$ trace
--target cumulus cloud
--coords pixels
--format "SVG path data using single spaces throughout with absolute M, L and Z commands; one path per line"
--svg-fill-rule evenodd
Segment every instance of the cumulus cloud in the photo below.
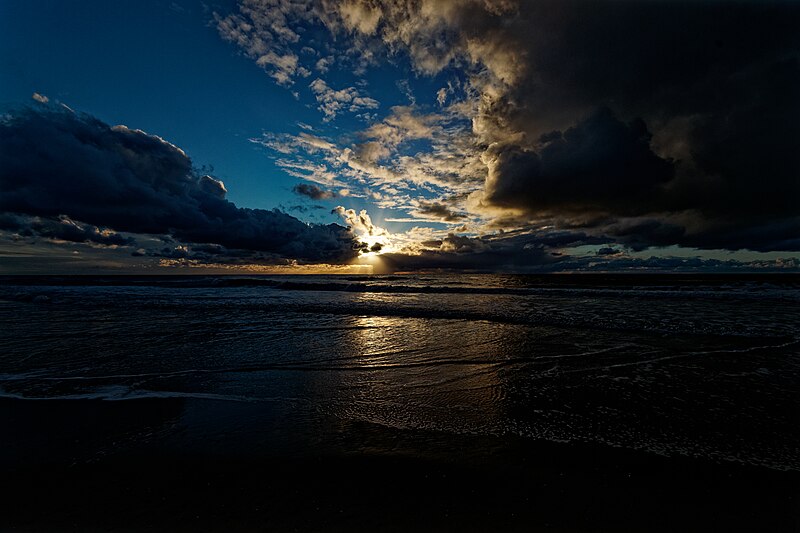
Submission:
M 348 209 L 342 206 L 337 206 L 331 213 L 339 215 L 349 228 L 359 239 L 359 250 L 362 252 L 377 252 L 386 251 L 394 249 L 392 241 L 392 237 L 387 230 L 374 224 L 370 216 L 365 209 L 357 212 L 353 209 Z
M 156 136 L 122 126 L 110 126 L 90 116 L 63 111 L 23 109 L 8 116 L 0 124 L 0 212 L 38 218 L 41 222 L 27 224 L 30 231 L 55 238 L 122 244 L 115 232 L 162 235 L 183 243 L 214 244 L 229 250 L 242 250 L 259 253 L 264 258 L 335 262 L 346 261 L 357 254 L 357 243 L 350 231 L 339 225 L 309 225 L 280 211 L 240 208 L 225 199 L 226 189 L 222 182 L 210 176 L 199 175 L 193 168 L 191 160 L 181 149 Z
M 332 211 L 342 217 L 355 234 L 364 237 L 368 236 L 372 237 L 379 236 L 388 235 L 388 232 L 384 229 L 375 225 L 366 210 L 362 210 L 358 213 L 353 209 L 348 209 L 342 206 L 338 206 Z
M 650 135 L 641 119 L 626 124 L 616 119 L 608 109 L 601 109 L 564 132 L 554 131 L 542 136 L 535 151 L 515 145 L 505 146 L 497 144 L 490 146 L 483 155 L 488 171 L 484 194 L 485 200 L 493 205 L 532 211 L 612 211 L 622 214 L 651 209 L 652 198 L 659 196 L 661 187 L 673 177 L 673 163 L 657 156 L 650 148 Z
M 333 61 L 333 56 L 328 56 L 319 59 L 315 64 L 316 70 L 323 74 L 327 73 Z

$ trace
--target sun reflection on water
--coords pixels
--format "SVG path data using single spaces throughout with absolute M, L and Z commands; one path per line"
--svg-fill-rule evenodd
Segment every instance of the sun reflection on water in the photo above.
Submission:
M 505 425 L 502 421 L 506 394 L 502 374 L 502 363 L 494 349 L 501 347 L 502 333 L 492 326 L 476 328 L 457 321 L 369 315 L 349 317 L 348 343 L 355 352 L 352 365 L 359 370 L 346 375 L 348 398 L 343 414 L 349 419 L 372 422 L 395 427 L 459 431 L 494 430 Z M 359 295 L 372 300 L 384 300 L 398 295 L 367 294 Z

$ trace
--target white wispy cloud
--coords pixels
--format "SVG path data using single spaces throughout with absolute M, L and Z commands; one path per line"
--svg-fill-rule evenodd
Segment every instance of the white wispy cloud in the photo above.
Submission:
M 340 113 L 344 111 L 348 111 L 353 113 L 368 109 L 376 109 L 380 105 L 378 101 L 368 96 L 363 95 L 356 87 L 346 87 L 338 90 L 331 88 L 322 78 L 316 78 L 309 86 L 315 97 L 318 104 L 318 108 L 324 115 L 323 121 L 328 121 L 332 120 Z
M 299 57 L 292 49 L 292 45 L 300 41 L 300 36 L 293 27 L 301 20 L 308 20 L 310 15 L 308 3 L 295 0 L 245 0 L 240 3 L 238 12 L 223 16 L 217 13 L 214 14 L 218 32 L 224 39 L 237 45 L 249 57 L 265 70 L 278 84 L 288 87 L 294 84 L 296 77 L 308 77 L 311 73 L 308 68 L 300 64 Z

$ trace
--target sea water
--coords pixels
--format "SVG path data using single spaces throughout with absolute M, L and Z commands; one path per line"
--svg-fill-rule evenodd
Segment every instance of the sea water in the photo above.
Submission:
M 800 278 L 795 276 L 609 275 L 400 275 L 380 276 L 5 277 L 0 280 L 0 398 L 19 406 L 57 402 L 61 415 L 86 428 L 80 443 L 53 451 L 52 441 L 35 421 L 15 422 L 13 437 L 4 438 L 2 462 L 36 461 L 66 453 L 68 461 L 90 461 L 119 450 L 154 446 L 169 449 L 226 447 L 285 453 L 336 446 L 336 426 L 355 423 L 372 424 L 401 432 L 422 430 L 434 435 L 483 435 L 563 442 L 588 442 L 670 456 L 682 455 L 783 470 L 800 470 Z M 100 401 L 129 414 L 79 421 L 82 404 Z

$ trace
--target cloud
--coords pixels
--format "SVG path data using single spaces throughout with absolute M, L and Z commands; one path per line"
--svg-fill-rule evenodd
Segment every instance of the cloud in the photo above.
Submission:
M 49 98 L 47 96 L 34 92 L 32 95 L 32 99 L 38 102 L 43 104 L 47 104 L 49 102 Z
M 66 215 L 50 218 L 33 217 L 8 213 L 0 213 L 0 230 L 10 231 L 21 237 L 31 238 L 42 237 L 56 241 L 60 241 L 80 243 L 89 243 L 107 246 L 131 246 L 136 244 L 135 239 L 120 234 L 107 228 L 100 229 L 96 226 L 81 223 L 71 219 Z
M 333 56 L 324 57 L 319 59 L 315 64 L 316 70 L 323 74 L 328 72 L 333 61 Z
M 396 106 L 392 107 L 390 114 L 380 122 L 374 124 L 359 134 L 361 137 L 375 141 L 387 147 L 395 147 L 405 142 L 418 139 L 431 139 L 441 134 L 442 130 L 440 123 L 443 119 L 442 115 L 420 113 L 418 108 L 412 104 L 408 106 Z
M 700 256 L 681 257 L 669 256 L 634 257 L 610 246 L 602 246 L 592 255 L 570 255 L 557 250 L 583 245 L 600 245 L 604 241 L 581 232 L 553 231 L 535 232 L 521 231 L 490 236 L 476 237 L 461 236 L 451 233 L 442 238 L 421 242 L 423 248 L 415 253 L 389 253 L 380 255 L 386 271 L 457 271 L 539 273 L 544 272 L 617 272 L 621 271 L 644 272 L 732 272 L 774 271 L 795 272 L 800 270 L 800 258 L 777 258 L 746 260 L 705 258 Z
M 415 216 L 426 217 L 431 217 L 436 220 L 447 222 L 462 222 L 467 217 L 465 214 L 456 212 L 446 205 L 444 203 L 432 201 L 426 201 L 422 200 L 419 206 L 414 212 Z
M 800 37 L 795 29 L 800 22 L 800 6 L 788 3 L 693 4 L 593 2 L 464 2 L 443 4 L 423 1 L 410 8 L 395 2 L 381 2 L 382 19 L 376 31 L 390 48 L 403 47 L 420 73 L 437 73 L 460 62 L 470 77 L 468 90 L 474 94 L 473 133 L 486 148 L 481 156 L 488 169 L 483 193 L 487 206 L 537 216 L 548 210 L 553 223 L 566 227 L 577 224 L 597 234 L 615 236 L 639 246 L 675 244 L 711 248 L 770 250 L 798 250 L 800 181 L 791 143 L 800 136 L 800 104 L 795 96 L 800 90 Z M 592 216 L 576 217 L 575 212 L 589 212 Z M 608 223 L 596 223 L 601 213 Z
M 554 131 L 541 137 L 536 151 L 515 145 L 491 145 L 482 156 L 489 170 L 484 191 L 484 200 L 493 205 L 535 212 L 596 211 L 624 214 L 649 209 L 652 199 L 660 194 L 660 188 L 674 176 L 672 163 L 657 156 L 650 148 L 650 135 L 641 119 L 626 124 L 616 119 L 608 109 L 601 109 L 564 132 Z
M 708 140 L 695 142 L 691 161 L 662 158 L 655 153 L 651 135 L 639 118 L 625 125 L 604 107 L 562 133 L 557 131 L 542 135 L 534 148 L 496 144 L 489 147 L 482 155 L 489 171 L 481 197 L 481 207 L 505 208 L 565 227 L 582 227 L 597 234 L 615 238 L 618 242 L 639 250 L 652 246 L 682 245 L 694 248 L 768 251 L 779 250 L 800 251 L 800 206 L 786 198 L 800 197 L 800 187 L 792 170 L 778 162 L 785 154 L 775 154 L 774 164 L 760 180 L 753 177 L 765 173 L 751 157 L 755 145 L 773 132 L 765 132 L 756 140 L 743 141 L 735 150 L 736 127 L 722 133 L 725 142 L 712 146 Z M 760 154 L 768 154 L 776 146 L 788 150 L 781 137 L 763 147 Z M 724 151 L 709 157 L 708 150 Z M 710 165 L 704 171 L 698 165 Z
M 324 115 L 323 121 L 327 122 L 334 119 L 337 115 L 344 111 L 348 111 L 352 113 L 358 112 L 367 109 L 376 109 L 380 105 L 378 101 L 362 94 L 356 87 L 347 87 L 343 89 L 336 90 L 331 88 L 323 79 L 317 77 L 309 86 L 314 95 L 316 100 L 319 105 L 318 108 Z
M 602 256 L 612 256 L 617 255 L 623 253 L 619 250 L 611 247 L 602 247 L 597 250 L 597 255 Z
M 332 191 L 322 189 L 312 184 L 298 184 L 292 189 L 296 194 L 307 197 L 313 200 L 321 200 L 334 198 L 338 197 L 338 194 Z
M 342 206 L 337 206 L 331 213 L 336 214 L 342 218 L 349 228 L 359 239 L 359 250 L 365 253 L 370 252 L 389 251 L 394 250 L 393 241 L 392 237 L 387 230 L 374 224 L 370 216 L 365 209 L 357 212 L 353 209 L 348 209 Z
M 594 239 L 580 233 L 559 232 L 551 234 L 540 235 L 529 233 L 515 233 L 508 235 L 473 237 L 458 235 L 451 232 L 442 238 L 422 242 L 423 248 L 416 253 L 389 253 L 381 256 L 388 269 L 397 271 L 414 270 L 463 270 L 486 271 L 514 271 L 521 272 L 546 268 L 556 268 L 556 264 L 563 262 L 566 258 L 553 254 L 549 249 L 554 247 L 593 243 Z
M 380 21 L 382 13 L 381 6 L 357 0 L 344 0 L 338 4 L 338 13 L 345 28 L 350 31 L 356 31 L 362 34 L 374 34 Z
M 343 147 L 328 140 L 303 132 L 298 135 L 265 133 L 261 137 L 249 139 L 281 155 L 276 161 L 289 175 L 330 187 L 344 187 L 346 179 L 350 189 L 359 189 L 355 194 L 379 199 L 381 207 L 411 208 L 399 190 L 422 186 L 430 190 L 434 187 L 443 189 L 452 195 L 470 191 L 483 181 L 482 164 L 475 156 L 475 147 L 461 135 L 465 124 L 460 119 L 448 114 L 421 113 L 415 106 L 395 106 L 384 120 L 377 122 L 354 135 L 359 141 Z M 432 151 L 404 154 L 404 148 L 417 139 L 430 142 Z
M 371 236 L 376 236 L 389 235 L 386 230 L 373 224 L 370 216 L 365 209 L 357 213 L 354 209 L 347 209 L 342 206 L 338 206 L 332 211 L 342 217 L 355 234 L 362 237 Z
M 261 254 L 261 258 L 284 258 L 306 261 L 344 262 L 357 255 L 357 242 L 351 232 L 339 225 L 309 225 L 278 210 L 240 208 L 225 199 L 226 187 L 213 177 L 200 175 L 193 169 L 191 160 L 181 149 L 156 136 L 122 126 L 111 127 L 91 116 L 63 111 L 22 109 L 0 123 L 0 211 L 45 219 L 39 234 L 65 235 L 64 229 L 104 236 L 102 227 L 114 232 L 161 235 L 186 243 L 212 243 L 230 250 L 244 250 Z
M 273 51 L 270 51 L 257 57 L 256 64 L 266 69 L 279 85 L 289 86 L 294 83 L 293 78 L 295 74 L 308 75 L 308 71 L 298 65 L 298 56 L 293 53 L 287 53 L 280 55 Z
M 263 1 L 259 0 L 244 0 L 239 7 L 239 12 L 224 16 L 214 13 L 217 30 L 222 38 L 239 46 L 241 50 L 267 72 L 279 85 L 290 87 L 298 76 L 305 77 L 310 76 L 310 70 L 300 64 L 298 55 L 290 47 L 299 41 L 300 36 L 291 26 L 300 18 L 307 14 L 303 3 L 290 0 Z
M 415 208 L 407 199 L 427 195 L 460 197 L 453 209 L 466 212 L 485 230 L 546 227 L 587 233 L 635 249 L 673 245 L 711 249 L 800 250 L 800 170 L 794 152 L 800 133 L 800 40 L 800 5 L 791 2 L 687 3 L 662 2 L 465 0 L 373 1 L 258 2 L 244 1 L 241 9 L 260 19 L 279 8 L 284 20 L 325 27 L 333 37 L 330 51 L 339 60 L 363 66 L 407 59 L 416 75 L 450 78 L 435 95 L 441 114 L 427 122 L 402 121 L 431 115 L 418 110 L 396 111 L 363 131 L 357 143 L 331 151 L 324 165 L 359 183 L 370 180 L 381 207 Z M 430 140 L 430 147 L 403 154 L 404 142 L 414 138 Z M 346 108 L 337 102 L 328 111 L 319 103 L 328 118 Z M 445 127 L 446 121 L 457 124 L 455 116 L 469 125 Z M 405 195 L 384 194 L 389 187 Z M 257 30 L 245 34 L 251 41 Z

